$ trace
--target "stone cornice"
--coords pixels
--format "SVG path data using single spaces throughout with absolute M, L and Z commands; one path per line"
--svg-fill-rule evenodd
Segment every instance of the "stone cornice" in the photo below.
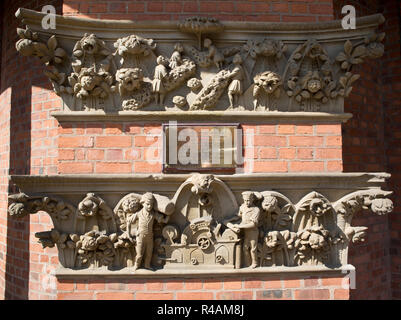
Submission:
M 350 116 L 344 113 L 344 99 L 348 97 L 360 75 L 353 73 L 353 67 L 363 63 L 368 59 L 380 58 L 384 52 L 384 33 L 377 33 L 376 28 L 385 20 L 380 14 L 357 19 L 357 28 L 349 30 L 342 29 L 340 21 L 308 23 L 221 22 L 213 18 L 192 17 L 179 21 L 118 21 L 55 16 L 56 29 L 42 29 L 41 21 L 45 14 L 20 8 L 15 15 L 26 25 L 26 29 L 16 29 L 21 39 L 15 45 L 22 56 L 36 56 L 46 65 L 45 72 L 52 84 L 54 91 L 63 99 L 63 110 L 53 114 L 61 121 L 109 121 L 138 119 L 144 121 L 178 119 L 202 121 L 214 116 L 220 121 L 242 120 L 246 121 L 293 120 L 306 119 L 313 121 L 344 121 Z

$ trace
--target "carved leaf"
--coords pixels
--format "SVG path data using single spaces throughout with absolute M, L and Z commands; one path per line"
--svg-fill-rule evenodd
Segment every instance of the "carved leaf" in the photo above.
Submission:
M 53 51 L 57 48 L 57 40 L 55 36 L 56 35 L 54 35 L 50 37 L 47 42 L 48 48 Z
M 336 60 L 336 61 L 341 62 L 348 60 L 347 59 L 347 57 L 344 52 L 341 52 L 337 55 Z
M 357 47 L 356 47 L 353 52 L 352 55 L 353 58 L 356 58 L 362 56 L 366 54 L 366 47 L 362 45 L 361 45 Z
M 349 40 L 347 40 L 344 45 L 344 49 L 345 53 L 349 56 L 351 55 L 351 51 L 353 47 L 352 42 Z
M 354 74 L 354 76 L 353 74 L 349 80 L 348 79 L 348 84 L 350 85 L 356 81 L 360 78 L 360 75 L 358 74 Z
M 351 58 L 351 63 L 354 64 L 360 64 L 364 62 L 362 58 L 353 58 L 352 60 Z

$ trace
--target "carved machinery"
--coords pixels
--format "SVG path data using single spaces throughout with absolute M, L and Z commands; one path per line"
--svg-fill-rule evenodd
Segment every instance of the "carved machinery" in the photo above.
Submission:
M 92 115 L 103 115 L 105 120 L 122 121 L 127 113 L 134 119 L 155 115 L 161 120 L 173 119 L 200 120 L 205 113 L 207 120 L 227 121 L 234 118 L 244 121 L 256 115 L 258 120 L 280 114 L 292 119 L 302 116 L 314 120 L 318 114 L 329 121 L 338 121 L 348 118 L 343 112 L 344 98 L 348 96 L 360 75 L 353 73 L 353 66 L 360 64 L 366 59 L 380 58 L 384 50 L 382 42 L 384 35 L 374 30 L 384 20 L 380 14 L 359 19 L 356 30 L 342 30 L 340 21 L 324 22 L 313 25 L 303 24 L 220 22 L 212 18 L 189 18 L 180 22 L 149 22 L 105 21 L 56 16 L 56 30 L 42 30 L 40 24 L 43 14 L 21 8 L 16 14 L 26 24 L 26 28 L 17 30 L 19 37 L 16 48 L 22 56 L 37 56 L 46 66 L 45 73 L 63 102 L 63 110 L 53 114 L 60 121 L 100 120 Z M 301 268 L 305 266 L 339 268 L 347 264 L 347 253 L 350 242 L 363 241 L 367 228 L 351 225 L 353 214 L 366 208 L 377 214 L 386 214 L 394 208 L 387 192 L 381 189 L 387 174 L 354 174 L 306 175 L 243 175 L 221 176 L 206 175 L 102 176 L 14 176 L 10 178 L 24 193 L 9 196 L 9 214 L 19 218 L 42 211 L 50 215 L 55 228 L 35 234 L 44 247 L 58 247 L 60 265 L 65 269 L 120 270 L 153 269 L 152 274 L 162 271 L 211 273 L 220 270 L 234 269 L 269 270 L 276 267 Z

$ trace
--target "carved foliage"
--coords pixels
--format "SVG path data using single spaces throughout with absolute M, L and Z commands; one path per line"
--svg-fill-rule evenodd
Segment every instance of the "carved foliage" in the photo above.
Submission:
M 367 228 L 350 226 L 354 214 L 363 209 L 369 209 L 378 214 L 390 213 L 394 205 L 387 197 L 390 193 L 377 189 L 358 191 L 347 195 L 333 203 L 318 192 L 312 192 L 306 195 L 295 204 L 281 193 L 274 191 L 248 191 L 242 193 L 243 202 L 239 208 L 234 196 L 224 182 L 213 176 L 196 174 L 180 186 L 172 200 L 165 196 L 149 193 L 141 194 L 131 193 L 123 197 L 112 210 L 100 196 L 89 192 L 76 207 L 51 197 L 30 197 L 24 194 L 10 195 L 9 214 L 18 217 L 44 210 L 52 217 L 54 229 L 34 234 L 45 248 L 57 246 L 61 265 L 71 268 L 95 268 L 103 266 L 110 268 L 165 268 L 169 269 L 208 266 L 215 268 L 265 267 L 276 266 L 325 265 L 331 267 L 347 263 L 347 250 L 349 242 L 363 241 Z

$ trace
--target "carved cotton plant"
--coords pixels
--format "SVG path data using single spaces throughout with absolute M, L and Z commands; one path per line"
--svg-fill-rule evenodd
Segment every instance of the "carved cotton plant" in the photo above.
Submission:
M 59 65 L 63 63 L 67 58 L 67 54 L 63 48 L 58 47 L 58 41 L 54 35 L 49 38 L 46 43 L 40 41 L 37 32 L 32 32 L 28 26 L 26 29 L 17 28 L 17 33 L 21 39 L 17 41 L 16 48 L 19 53 L 24 56 L 35 56 L 39 58 L 41 62 L 46 65 L 45 74 L 50 80 L 53 86 L 55 92 L 59 95 L 67 89 L 63 85 L 66 79 L 65 73 L 59 71 Z
M 153 39 L 146 39 L 142 37 L 135 35 L 131 35 L 126 37 L 118 39 L 114 44 L 114 46 L 116 49 L 116 53 L 122 57 L 120 61 L 123 65 L 128 55 L 135 55 L 137 60 L 140 55 L 145 57 L 151 54 L 155 50 L 157 45 Z
M 363 63 L 366 58 L 372 59 L 381 57 L 384 52 L 384 45 L 381 43 L 385 37 L 384 33 L 377 34 L 373 33 L 366 37 L 363 42 L 352 43 L 349 39 L 344 43 L 344 51 L 339 53 L 336 58 L 336 60 L 340 65 L 341 70 L 345 75 L 340 76 L 338 85 L 336 90 L 341 97 L 348 97 L 352 90 L 352 84 L 359 79 L 360 75 L 351 73 L 352 67 L 359 64 Z
M 72 205 L 65 203 L 64 201 L 53 198 L 47 197 L 30 197 L 22 193 L 18 194 L 9 196 L 9 200 L 10 202 L 9 206 L 8 211 L 11 216 L 21 217 L 41 211 L 47 212 L 52 218 L 54 223 L 58 223 L 60 221 L 66 220 L 70 218 L 75 209 Z
M 77 220 L 76 223 L 80 223 L 82 230 L 86 231 L 88 226 L 91 227 L 88 229 L 100 230 L 106 232 L 117 232 L 117 226 L 113 212 L 103 199 L 93 193 L 88 193 L 86 196 L 78 205 L 76 216 Z
M 79 265 L 81 266 L 84 265 L 95 268 L 103 266 L 111 266 L 113 262 L 115 254 L 114 244 L 117 240 L 117 236 L 115 233 L 108 236 L 101 232 L 95 231 L 97 230 L 93 230 L 88 232 L 83 235 L 79 236 L 79 239 L 76 243 L 76 253 Z

